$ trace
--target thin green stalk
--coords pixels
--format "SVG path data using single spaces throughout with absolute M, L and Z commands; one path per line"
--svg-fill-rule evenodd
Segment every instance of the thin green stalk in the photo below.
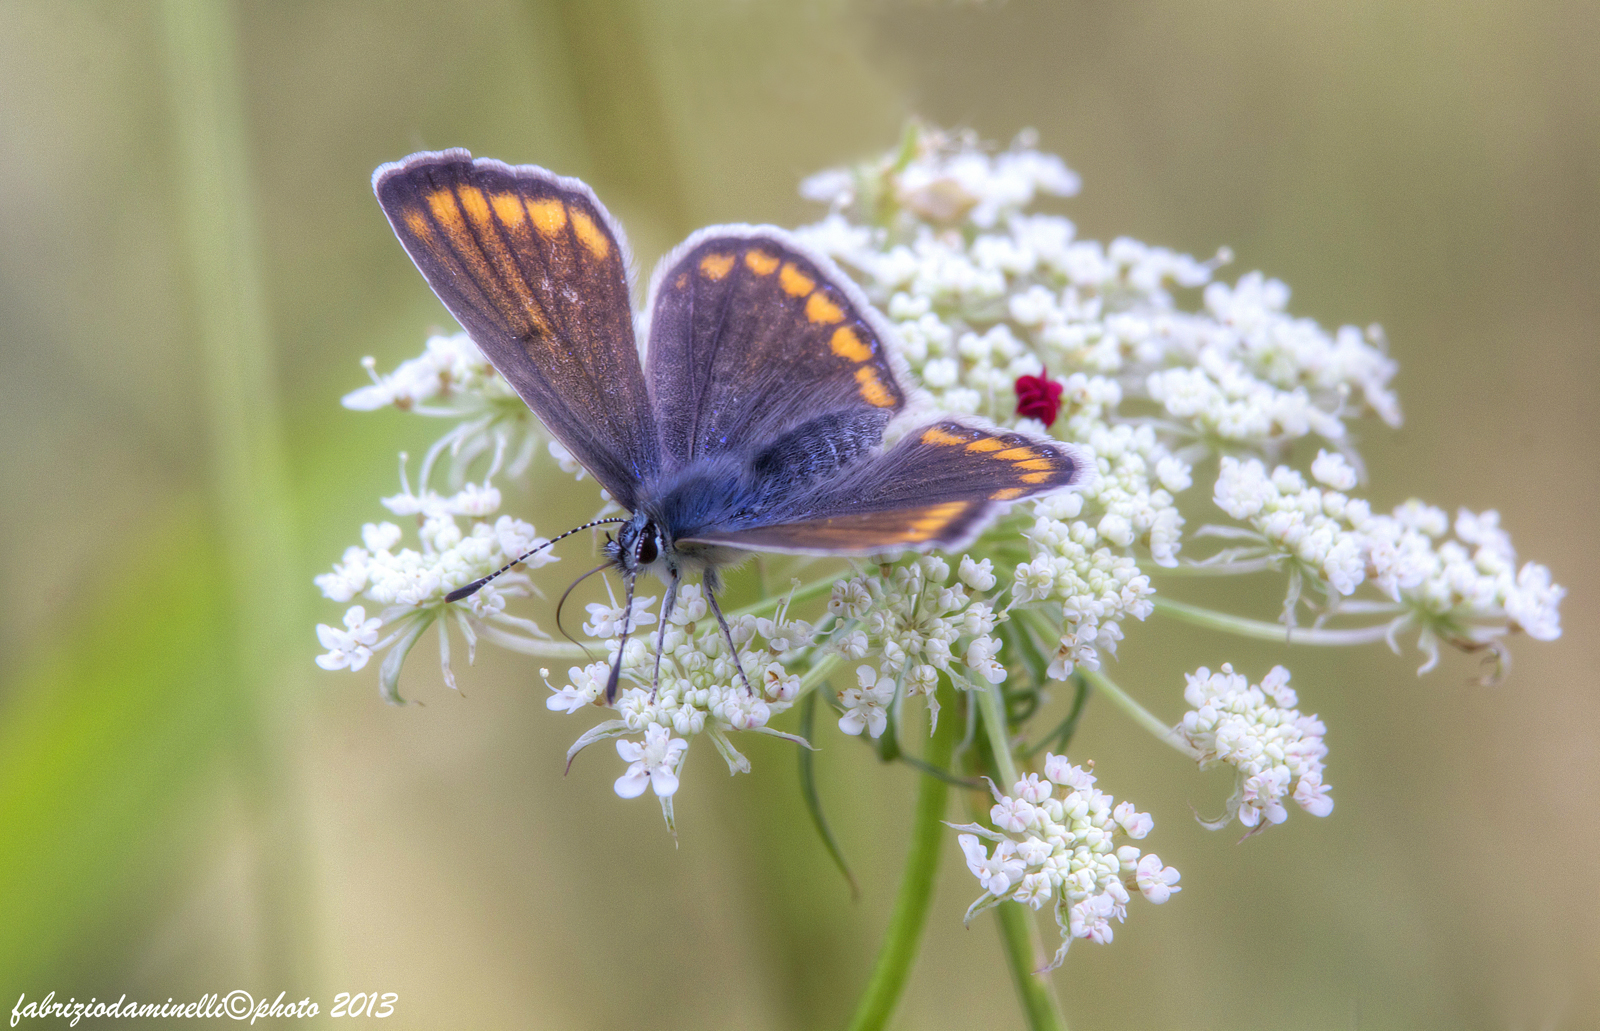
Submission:
M 1145 708 L 1100 671 L 1081 670 L 1084 676 L 1098 693 L 1102 694 L 1138 724 L 1158 739 L 1188 757 L 1194 757 L 1189 748 L 1174 735 L 1172 726 L 1166 723 Z
M 803 585 L 790 592 L 777 593 L 737 609 L 724 613 L 730 619 L 774 609 L 787 598 L 794 603 L 802 602 L 820 594 L 831 592 L 835 582 L 835 578 L 823 578 Z
M 877 959 L 850 1025 L 851 1031 L 878 1031 L 886 1026 L 906 985 L 932 901 L 934 881 L 944 841 L 943 822 L 950 788 L 945 781 L 925 775 L 919 781 L 908 854 L 899 892 Z M 939 768 L 948 768 L 953 753 L 955 720 L 946 716 L 931 738 L 924 761 Z
M 563 661 L 593 662 L 593 654 L 585 649 L 582 645 L 569 642 L 544 641 L 507 633 L 489 627 L 476 630 L 480 635 L 501 647 L 534 657 Z
M 1000 930 L 1004 953 L 1030 1031 L 1065 1031 L 1066 1023 L 1048 976 L 1037 973 L 1043 962 L 1037 927 L 1018 904 L 1007 902 L 996 907 L 994 911 Z M 1018 771 L 1009 745 L 1009 732 L 1003 719 L 1004 707 L 998 685 L 985 685 L 976 691 L 978 710 L 985 725 L 985 735 L 994 772 L 1008 788 L 1018 780 Z
M 1011 749 L 1003 699 L 998 685 L 982 684 L 977 695 L 979 709 L 996 769 L 1003 787 L 1008 789 L 1020 779 Z
M 842 661 L 838 653 L 830 651 L 822 656 L 802 677 L 797 693 L 797 697 L 802 697 L 827 680 Z
M 859 901 L 860 893 L 858 884 L 822 810 L 820 797 L 816 787 L 814 753 L 810 747 L 799 747 L 797 753 L 802 797 L 816 829 L 826 849 L 849 886 L 852 900 Z M 799 734 L 808 744 L 813 741 L 813 731 L 817 697 L 814 692 L 805 695 L 800 705 Z
M 1138 724 L 1150 732 L 1160 740 L 1187 756 L 1193 757 L 1188 748 L 1173 735 L 1171 726 L 1160 719 L 1144 707 L 1101 672 L 1082 669 L 1078 670 L 1096 690 L 1104 695 Z M 1041 618 L 1037 612 L 1032 610 L 1022 610 L 1023 618 L 1037 621 Z
M 228 620 L 234 664 L 225 689 L 236 691 L 244 706 L 240 739 L 234 752 L 252 810 L 262 893 L 257 901 L 266 979 L 281 984 L 309 984 L 316 965 L 310 954 L 313 904 L 305 865 L 298 768 L 291 738 L 304 697 L 307 639 L 295 584 L 287 466 L 283 451 L 271 339 L 259 265 L 245 105 L 233 3 L 220 0 L 165 0 L 160 9 L 162 55 L 173 131 L 172 164 L 195 318 L 214 509 L 232 588 Z
M 1035 973 L 1045 962 L 1037 947 L 1037 930 L 1027 911 L 1015 901 L 1000 903 L 994 910 L 1010 972 L 1019 995 L 1030 1031 L 1066 1031 L 1067 1026 L 1048 979 Z
M 1390 624 L 1350 629 L 1290 628 L 1281 623 L 1262 621 L 1215 611 L 1157 596 L 1152 600 L 1155 610 L 1189 623 L 1250 638 L 1286 643 L 1325 646 L 1348 646 L 1369 644 L 1384 640 L 1392 630 Z
M 1087 679 L 1079 672 L 1073 674 L 1074 698 L 1071 708 L 1066 718 L 1033 746 L 1024 753 L 1030 759 L 1041 751 L 1053 745 L 1058 753 L 1066 753 L 1079 722 L 1085 710 L 1090 691 Z

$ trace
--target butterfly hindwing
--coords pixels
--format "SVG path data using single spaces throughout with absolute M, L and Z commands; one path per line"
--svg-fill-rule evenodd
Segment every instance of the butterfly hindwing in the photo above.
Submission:
M 647 369 L 665 457 L 679 467 L 729 454 L 749 455 L 819 417 L 872 428 L 876 435 L 905 406 L 908 394 L 884 340 L 885 329 L 864 298 L 827 259 L 809 251 L 780 229 L 729 225 L 697 232 L 664 262 L 652 290 Z
M 466 150 L 420 153 L 376 170 L 373 187 L 396 234 L 441 301 L 547 428 L 625 508 L 635 506 L 641 484 L 654 476 L 659 465 L 659 441 L 635 342 L 624 239 L 619 229 L 585 184 L 537 168 L 473 158 Z
M 718 531 L 701 534 L 690 543 L 716 544 L 751 550 L 793 552 L 812 554 L 864 554 L 931 545 L 949 547 L 970 539 L 970 530 L 983 524 L 990 510 L 981 500 L 955 500 L 920 506 L 879 511 L 840 510 L 832 515 L 742 530 Z
M 708 529 L 694 534 L 694 540 L 749 549 L 826 553 L 862 553 L 911 547 L 957 547 L 970 540 L 1002 505 L 1082 483 L 1087 475 L 1084 456 L 1076 449 L 1060 442 L 970 425 L 946 418 L 909 433 L 890 449 L 853 465 L 801 496 L 765 512 L 759 524 Z

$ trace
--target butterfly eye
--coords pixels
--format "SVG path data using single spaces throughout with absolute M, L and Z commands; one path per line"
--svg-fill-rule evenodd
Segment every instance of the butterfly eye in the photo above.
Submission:
M 656 536 L 652 531 L 640 536 L 636 554 L 636 560 L 639 564 L 647 565 L 655 561 L 659 554 Z

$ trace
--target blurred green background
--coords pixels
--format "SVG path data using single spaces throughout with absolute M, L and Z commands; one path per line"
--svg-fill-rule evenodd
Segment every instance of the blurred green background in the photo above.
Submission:
M 1569 591 L 1559 643 L 1514 642 L 1515 667 L 1499 687 L 1472 686 L 1476 662 L 1456 654 L 1419 682 L 1414 652 L 1307 652 L 1221 638 L 1158 619 L 1131 628 L 1112 676 L 1167 719 L 1181 714 L 1182 671 L 1230 660 L 1255 677 L 1286 660 L 1304 704 L 1327 720 L 1337 811 L 1323 822 L 1300 815 L 1252 842 L 1197 828 L 1190 806 L 1214 813 L 1225 792 L 1102 706 L 1092 706 L 1072 754 L 1097 760 L 1103 786 L 1156 815 L 1152 847 L 1183 872 L 1183 893 L 1161 909 L 1138 905 L 1111 947 L 1077 946 L 1056 983 L 1073 1026 L 1176 1028 L 1557 1028 L 1600 1024 L 1600 702 L 1594 689 L 1600 284 L 1600 8 L 1587 0 L 896 3 L 274 2 L 7 2 L 0 6 L 0 430 L 0 590 L 0 1003 L 46 994 L 160 999 L 235 989 L 329 1002 L 336 991 L 398 992 L 393 1026 L 825 1028 L 842 1024 L 867 973 L 897 880 L 913 776 L 832 735 L 819 756 L 821 789 L 865 891 L 853 905 L 804 820 L 790 747 L 751 741 L 755 775 L 731 780 L 709 747 L 694 754 L 678 804 L 682 844 L 675 850 L 653 803 L 614 798 L 615 757 L 585 754 L 564 779 L 560 757 L 581 723 L 546 711 L 533 663 L 488 650 L 450 695 L 424 642 L 402 686 L 424 706 L 382 705 L 373 667 L 356 676 L 318 671 L 312 624 L 339 616 L 311 584 L 395 489 L 394 451 L 422 448 L 441 425 L 339 408 L 368 353 L 390 368 L 448 320 L 389 232 L 367 186 L 372 168 L 418 149 L 456 146 L 585 178 L 625 224 L 643 267 L 703 223 L 811 220 L 794 187 L 807 172 L 891 147 L 911 114 L 1003 142 L 1027 125 L 1085 177 L 1084 195 L 1062 207 L 1089 237 L 1131 236 L 1209 256 L 1220 244 L 1295 288 L 1294 311 L 1327 324 L 1382 322 L 1399 361 L 1405 429 L 1361 426 L 1374 500 L 1499 509 L 1522 556 L 1546 562 Z M 991 922 L 958 923 L 976 890 L 951 840 L 924 949 L 896 1024 L 905 1028 L 1021 1027 Z M 592 494 L 507 500 L 548 533 L 592 510 Z M 1228 604 L 1270 619 L 1276 582 L 1238 584 Z M 580 551 L 546 575 L 559 588 L 584 559 Z

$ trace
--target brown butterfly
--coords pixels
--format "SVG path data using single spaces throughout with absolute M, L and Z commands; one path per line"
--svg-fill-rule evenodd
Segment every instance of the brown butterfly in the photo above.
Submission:
M 631 513 L 605 551 L 624 579 L 630 617 L 635 577 L 647 569 L 667 584 L 660 622 L 664 633 L 683 576 L 697 571 L 733 655 L 738 654 L 716 599 L 718 568 L 757 550 L 842 555 L 931 547 L 959 548 L 1008 503 L 1078 484 L 1084 479 L 1085 459 L 1069 445 L 951 417 L 915 417 L 915 391 L 888 324 L 831 261 L 777 227 L 716 226 L 694 233 L 662 262 L 650 284 L 645 359 L 637 348 L 624 234 L 584 183 L 531 166 L 514 166 L 449 150 L 419 153 L 375 170 L 373 188 L 399 239 L 442 302 L 555 438 Z M 897 417 L 910 430 L 885 449 L 884 432 Z M 487 582 L 488 577 L 451 593 L 447 600 L 465 598 Z M 614 699 L 620 668 L 620 648 L 606 694 Z

